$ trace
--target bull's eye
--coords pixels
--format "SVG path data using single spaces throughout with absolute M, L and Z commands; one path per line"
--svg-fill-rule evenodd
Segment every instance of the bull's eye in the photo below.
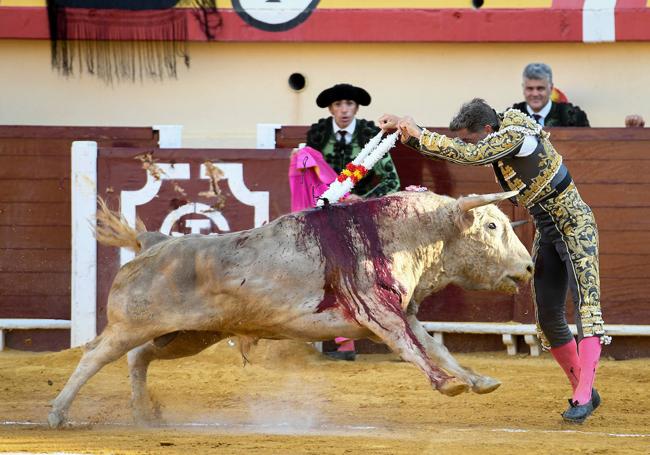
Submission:
M 494 230 L 497 228 L 496 224 L 493 222 L 491 222 L 487 225 L 489 229 Z

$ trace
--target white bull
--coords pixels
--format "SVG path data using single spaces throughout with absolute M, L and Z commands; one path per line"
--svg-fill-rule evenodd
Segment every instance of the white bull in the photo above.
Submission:
M 107 305 L 108 324 L 100 335 L 88 343 L 76 369 L 54 402 L 48 420 L 51 428 L 64 424 L 69 406 L 83 384 L 108 363 L 128 353 L 135 420 L 152 419 L 152 404 L 145 386 L 148 364 L 155 359 L 171 359 L 192 355 L 225 338 L 239 335 L 245 356 L 249 343 L 258 339 L 332 340 L 335 336 L 373 339 L 384 343 L 423 372 L 437 391 L 450 396 L 472 389 L 476 393 L 489 393 L 500 385 L 498 381 L 461 367 L 442 344 L 435 342 L 415 317 L 421 299 L 453 282 L 465 288 L 517 292 L 517 285 L 529 279 L 533 269 L 530 255 L 514 233 L 507 216 L 491 203 L 513 196 L 513 192 L 456 199 L 427 192 L 405 192 L 352 204 L 337 205 L 286 215 L 260 228 L 218 236 L 190 235 L 178 238 L 133 230 L 103 206 L 97 218 L 105 224 L 96 234 L 100 242 L 140 250 L 136 258 L 121 268 L 112 284 Z

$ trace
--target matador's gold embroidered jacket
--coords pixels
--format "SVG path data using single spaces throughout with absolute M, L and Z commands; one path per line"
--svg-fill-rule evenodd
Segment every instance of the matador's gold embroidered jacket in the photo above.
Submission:
M 517 110 L 509 109 L 502 115 L 499 130 L 491 134 L 476 144 L 465 143 L 460 138 L 452 138 L 424 129 L 419 139 L 411 137 L 406 144 L 427 156 L 466 165 L 483 165 L 492 164 L 498 181 L 506 191 L 518 190 L 517 201 L 528 208 L 552 192 L 554 187 L 568 173 L 562 163 L 562 157 L 555 150 L 549 139 L 549 133 L 544 131 L 528 116 Z M 535 136 L 539 142 L 533 153 L 524 157 L 517 157 L 526 136 Z

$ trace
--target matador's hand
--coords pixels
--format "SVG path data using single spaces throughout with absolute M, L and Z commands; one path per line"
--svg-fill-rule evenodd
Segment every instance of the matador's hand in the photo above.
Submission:
M 411 137 L 419 138 L 422 133 L 422 131 L 417 125 L 413 118 L 409 116 L 405 116 L 399 120 L 397 127 L 401 132 L 401 141 L 406 142 Z
M 386 132 L 391 131 L 397 129 L 398 122 L 400 121 L 400 117 L 396 115 L 390 114 L 383 114 L 378 120 L 378 124 L 382 131 Z

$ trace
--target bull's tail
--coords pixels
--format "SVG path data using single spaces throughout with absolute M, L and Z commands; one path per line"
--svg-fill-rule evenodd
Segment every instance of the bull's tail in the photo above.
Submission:
M 99 209 L 96 216 L 97 220 L 97 225 L 95 231 L 95 236 L 98 242 L 104 245 L 118 247 L 123 247 L 131 250 L 137 253 L 141 251 L 142 246 L 138 239 L 138 235 L 146 232 L 146 228 L 143 222 L 138 218 L 136 221 L 136 227 L 132 228 L 121 213 L 110 210 L 102 198 L 98 196 L 98 201 Z

